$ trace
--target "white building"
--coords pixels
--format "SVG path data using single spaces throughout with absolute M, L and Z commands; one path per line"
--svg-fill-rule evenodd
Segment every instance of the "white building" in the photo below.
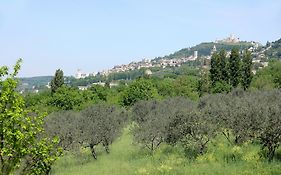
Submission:
M 198 57 L 198 51 L 194 51 L 194 59 L 197 59 Z
M 81 69 L 78 69 L 75 75 L 76 80 L 77 79 L 85 78 L 90 75 L 87 74 L 82 72 Z

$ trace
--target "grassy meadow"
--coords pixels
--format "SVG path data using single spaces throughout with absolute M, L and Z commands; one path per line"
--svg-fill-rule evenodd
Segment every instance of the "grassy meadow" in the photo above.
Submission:
M 132 135 L 129 128 L 125 128 L 122 135 L 110 146 L 110 154 L 107 154 L 101 146 L 97 150 L 98 159 L 94 160 L 89 150 L 87 149 L 82 149 L 79 154 L 73 155 L 67 154 L 58 160 L 52 168 L 51 174 L 58 175 L 75 175 L 79 174 L 84 175 L 112 175 L 159 175 L 165 174 L 169 175 L 180 174 L 215 174 L 213 175 L 224 174 L 232 175 L 239 174 L 255 175 L 259 174 L 278 175 L 281 173 L 281 162 L 276 159 L 270 163 L 260 157 L 260 148 L 252 143 L 246 143 L 240 146 L 234 146 L 228 143 L 225 138 L 219 136 L 213 141 L 209 143 L 207 153 L 194 159 L 187 158 L 190 153 L 188 151 L 184 151 L 180 146 L 172 147 L 168 145 L 161 145 L 153 154 L 139 145 L 134 144 Z M 277 152 L 277 157 L 281 155 L 281 151 L 280 148 Z

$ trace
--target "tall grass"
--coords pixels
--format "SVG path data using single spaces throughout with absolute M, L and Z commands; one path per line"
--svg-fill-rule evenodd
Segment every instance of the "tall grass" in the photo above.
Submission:
M 135 145 L 128 128 L 126 128 L 122 136 L 110 146 L 111 153 L 107 155 L 101 147 L 98 148 L 98 160 L 94 160 L 91 156 L 90 151 L 86 149 L 81 151 L 81 153 L 76 155 L 66 155 L 56 162 L 52 169 L 51 174 L 70 175 L 121 175 L 160 175 L 164 174 L 168 175 L 187 174 L 215 174 L 213 175 L 227 174 L 231 175 L 242 174 L 255 175 L 260 174 L 277 175 L 281 174 L 281 162 L 276 161 L 269 163 L 259 157 L 259 148 L 257 145 L 246 143 L 240 146 L 235 146 L 228 143 L 223 137 L 219 137 L 209 144 L 209 148 L 207 153 L 198 157 L 194 160 L 187 159 L 184 154 L 184 150 L 180 146 L 172 147 L 168 145 L 163 145 L 152 154 L 146 150 L 141 148 L 140 145 Z

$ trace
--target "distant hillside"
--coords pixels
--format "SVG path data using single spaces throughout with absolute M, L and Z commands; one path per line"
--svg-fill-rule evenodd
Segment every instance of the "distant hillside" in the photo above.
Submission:
M 190 48 L 185 48 L 175 52 L 175 53 L 162 57 L 157 57 L 156 60 L 163 59 L 179 59 L 184 57 L 188 57 L 194 54 L 194 51 L 198 51 L 198 56 L 205 56 L 210 55 L 211 52 L 214 46 L 215 46 L 217 50 L 224 49 L 227 51 L 229 51 L 234 47 L 241 49 L 249 48 L 254 45 L 253 44 L 252 42 L 241 41 L 243 42 L 231 43 L 224 43 L 206 42 L 202 43 Z M 255 43 L 259 45 L 261 44 L 257 43 Z
M 217 51 L 221 49 L 224 49 L 229 52 L 232 48 L 236 47 L 242 50 L 247 48 L 253 51 L 253 56 L 254 60 L 261 60 L 261 62 L 267 62 L 268 59 L 281 59 L 281 39 L 270 43 L 268 42 L 264 47 L 260 43 L 254 42 L 241 41 L 239 42 L 205 42 L 189 48 L 184 48 L 169 55 L 162 57 L 158 57 L 153 60 L 159 63 L 163 59 L 169 60 L 170 59 L 179 59 L 188 57 L 193 55 L 194 51 L 198 51 L 198 57 L 206 56 L 210 56 L 211 52 L 215 46 Z M 93 83 L 98 82 L 125 80 L 131 80 L 136 78 L 144 74 L 144 71 L 148 68 L 139 69 L 122 72 L 114 73 L 109 74 L 107 77 L 101 75 L 91 76 L 84 78 L 80 79 L 76 79 L 73 77 L 66 77 L 67 83 L 72 86 L 85 86 Z M 177 75 L 188 74 L 197 74 L 193 72 L 201 64 L 199 60 L 192 61 L 186 62 L 182 68 L 174 67 L 148 67 L 153 73 L 153 77 L 173 77 Z M 50 82 L 53 77 L 51 76 L 39 76 L 41 77 L 20 78 L 20 83 L 19 90 L 35 91 L 35 89 L 39 89 L 39 90 L 47 88 L 46 85 Z
M 48 83 L 52 80 L 53 76 L 39 76 L 37 77 L 20 78 L 19 79 L 19 88 L 20 92 L 22 90 L 27 90 L 29 91 L 35 89 L 43 89 L 47 87 L 45 86 L 49 84 Z
M 266 49 L 265 54 L 268 58 L 275 59 L 281 59 L 281 37 L 279 40 L 269 43 L 266 44 Z

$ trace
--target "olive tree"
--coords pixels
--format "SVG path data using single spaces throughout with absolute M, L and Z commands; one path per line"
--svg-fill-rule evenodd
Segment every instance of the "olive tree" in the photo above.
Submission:
M 172 126 L 171 128 L 171 123 L 178 112 L 183 111 L 189 110 L 187 109 L 192 108 L 193 104 L 191 101 L 186 99 L 182 97 L 176 97 L 161 101 L 157 101 L 153 100 L 149 101 L 142 101 L 135 104 L 132 110 L 133 112 L 133 119 L 136 123 L 133 132 L 135 140 L 143 145 L 147 148 L 152 152 L 159 147 L 161 143 L 166 142 L 172 142 L 176 136 L 171 134 Z
M 102 144 L 108 154 L 109 152 L 109 146 L 120 134 L 125 122 L 127 118 L 127 113 L 123 110 L 116 107 L 104 104 L 96 104 L 98 105 L 91 106 L 85 109 L 81 113 L 82 117 L 79 122 L 82 127 L 82 132 L 81 136 L 82 142 L 90 147 L 93 156 L 96 160 L 95 146 Z
M 217 125 L 218 129 L 226 138 L 231 144 L 240 144 L 246 141 L 259 141 L 262 147 L 261 148 L 267 152 L 266 156 L 270 162 L 273 158 L 276 150 L 279 146 L 281 137 L 281 131 L 280 127 L 281 123 L 281 104 L 280 100 L 281 94 L 279 90 L 271 91 L 245 92 L 242 90 L 236 90 L 229 94 L 220 94 L 203 97 L 199 103 L 199 108 L 205 113 L 203 114 L 212 118 L 212 123 Z
M 166 110 L 162 111 L 163 110 L 160 102 L 154 101 L 145 102 L 147 101 L 141 101 L 136 104 L 133 109 L 135 122 L 136 122 L 136 126 L 134 128 L 133 133 L 135 141 L 142 144 L 143 145 L 151 151 L 153 151 L 157 148 L 158 148 L 160 144 L 164 142 L 165 137 L 167 128 L 168 120 L 168 114 Z
M 82 140 L 81 141 L 82 127 L 80 122 L 81 120 L 81 116 L 78 112 L 70 111 L 59 111 L 61 112 L 56 112 L 51 114 L 45 118 L 45 127 L 46 133 L 50 136 L 58 136 L 59 138 L 59 144 L 61 148 L 66 151 L 75 151 L 80 148 L 81 144 L 80 144 Z

